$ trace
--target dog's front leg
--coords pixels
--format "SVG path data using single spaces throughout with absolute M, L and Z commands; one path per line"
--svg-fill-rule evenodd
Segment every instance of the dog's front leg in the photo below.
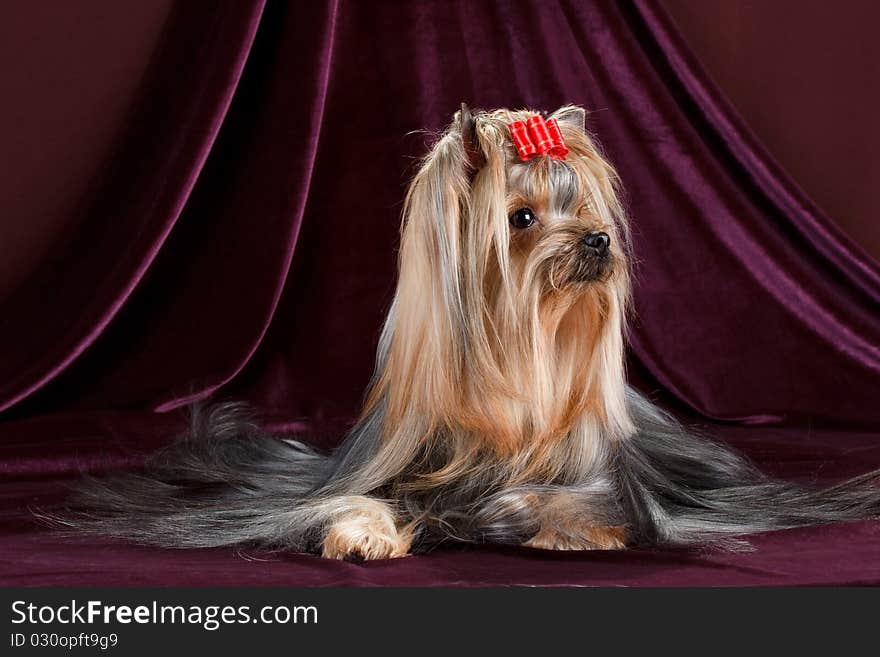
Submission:
M 623 549 L 626 545 L 626 534 L 624 526 L 598 523 L 587 516 L 582 502 L 578 503 L 576 498 L 561 493 L 541 503 L 537 513 L 540 521 L 539 531 L 522 545 L 549 550 L 574 550 Z
M 322 545 L 322 556 L 326 558 L 353 560 L 368 560 L 401 557 L 408 555 L 412 542 L 413 534 L 411 525 L 402 525 L 391 505 L 386 502 L 370 497 L 357 495 L 333 499 L 334 510 L 327 525 Z

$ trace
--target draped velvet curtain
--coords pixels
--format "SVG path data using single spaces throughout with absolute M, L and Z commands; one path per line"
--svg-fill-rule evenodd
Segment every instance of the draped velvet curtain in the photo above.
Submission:
M 677 410 L 701 421 L 779 427 L 791 452 L 815 449 L 815 427 L 854 431 L 828 434 L 834 447 L 867 449 L 863 461 L 838 464 L 838 474 L 880 463 L 875 432 L 880 419 L 880 268 L 821 213 L 765 152 L 695 61 L 656 0 L 528 2 L 357 2 L 352 0 L 294 3 L 241 0 L 216 3 L 209 13 L 195 3 L 178 2 L 128 126 L 98 185 L 97 199 L 59 253 L 5 305 L 0 322 L 0 428 L 8 443 L 4 471 L 37 476 L 104 463 L 119 441 L 146 447 L 173 424 L 169 411 L 206 397 L 250 400 L 280 429 L 332 427 L 329 443 L 354 415 L 371 371 L 379 329 L 393 291 L 400 206 L 417 159 L 463 99 L 474 107 L 528 107 L 551 110 L 570 101 L 592 110 L 587 121 L 621 175 L 632 220 L 637 267 L 630 370 L 639 386 Z M 110 426 L 127 412 L 151 419 L 130 432 Z M 70 437 L 82 417 L 93 418 L 80 442 Z

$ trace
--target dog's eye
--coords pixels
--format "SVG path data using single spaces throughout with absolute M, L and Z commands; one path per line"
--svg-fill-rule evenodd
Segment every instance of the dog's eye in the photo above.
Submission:
M 514 228 L 521 229 L 529 228 L 535 223 L 536 219 L 534 211 L 529 208 L 525 207 L 518 209 L 511 214 L 509 219 L 511 224 Z

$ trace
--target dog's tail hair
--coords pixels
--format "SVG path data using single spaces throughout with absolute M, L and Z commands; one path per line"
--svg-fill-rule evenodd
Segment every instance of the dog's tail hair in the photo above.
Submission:
M 227 545 L 255 545 L 300 551 L 312 549 L 331 508 L 309 494 L 321 486 L 332 463 L 330 458 L 297 441 L 261 432 L 242 404 L 219 404 L 206 408 L 193 408 L 189 431 L 177 441 L 149 458 L 143 471 L 113 475 L 101 479 L 90 477 L 76 486 L 75 493 L 62 510 L 36 514 L 56 528 L 166 547 L 213 547 Z
M 733 537 L 746 534 L 840 521 L 880 517 L 880 469 L 823 489 L 811 488 L 768 478 L 732 449 L 689 432 L 675 420 L 634 391 L 629 391 L 629 406 L 638 431 L 633 437 L 620 443 L 616 455 L 619 493 L 623 514 L 630 523 L 630 539 L 637 544 L 679 546 L 697 543 L 719 543 L 734 547 L 746 544 Z

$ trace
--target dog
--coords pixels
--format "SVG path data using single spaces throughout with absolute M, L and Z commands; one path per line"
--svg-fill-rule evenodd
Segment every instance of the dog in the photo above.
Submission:
M 631 277 L 627 218 L 620 199 L 618 176 L 585 126 L 586 110 L 569 104 L 548 115 L 529 110 L 472 111 L 463 104 L 423 161 L 408 190 L 403 211 L 397 287 L 379 342 L 375 369 L 359 419 L 338 448 L 329 454 L 317 452 L 300 439 L 264 434 L 240 405 L 228 404 L 195 410 L 188 434 L 149 460 L 143 471 L 86 482 L 58 522 L 82 531 L 169 547 L 240 545 L 315 552 L 327 558 L 357 560 L 401 557 L 448 541 L 504 543 L 553 550 L 621 549 L 627 547 L 738 543 L 745 534 L 805 525 L 874 517 L 880 514 L 879 470 L 821 491 L 767 478 L 732 449 L 693 434 L 626 384 L 625 341 Z

